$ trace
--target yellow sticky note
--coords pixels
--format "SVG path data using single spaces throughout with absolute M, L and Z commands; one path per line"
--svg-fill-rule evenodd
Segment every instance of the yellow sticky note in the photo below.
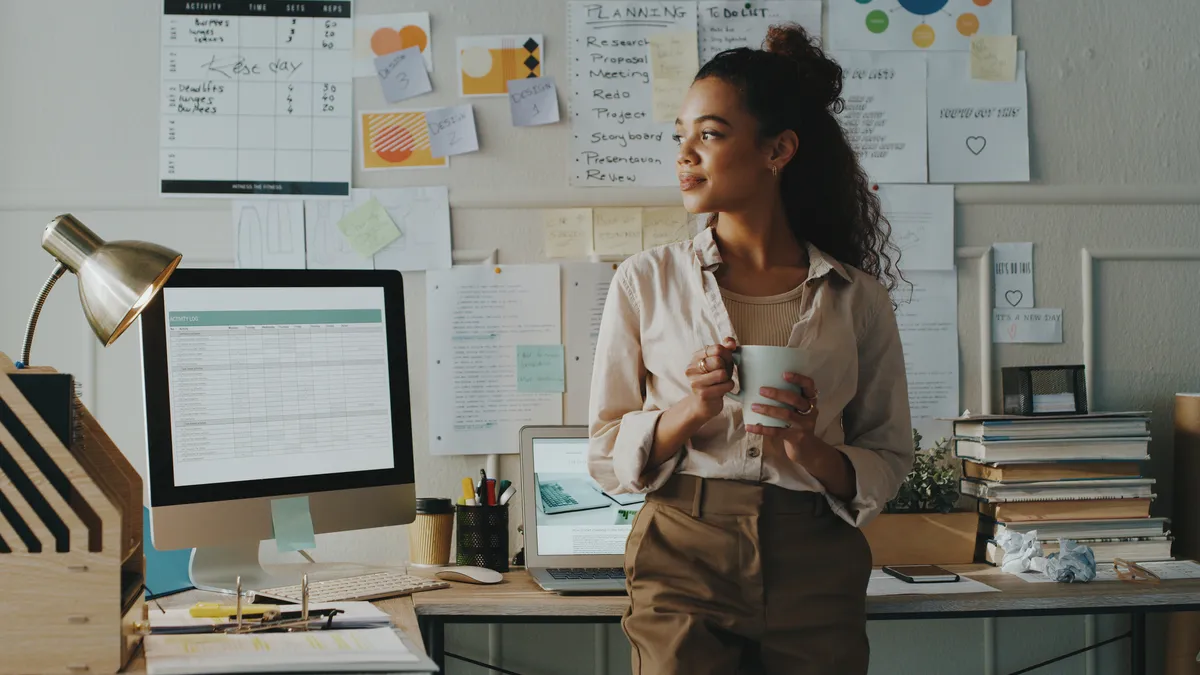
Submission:
M 978 80 L 1005 82 L 1015 81 L 1017 64 L 1017 38 L 1014 34 L 1007 36 L 975 36 L 971 38 L 970 49 L 970 60 L 971 78 Z
M 654 207 L 642 209 L 643 245 L 644 251 L 655 247 L 688 239 L 692 237 L 689 213 L 683 207 Z
M 642 212 L 640 208 L 596 208 L 593 214 L 593 244 L 595 253 L 602 255 L 630 255 L 642 251 Z
M 699 68 L 697 34 L 693 31 L 664 33 L 649 36 L 649 46 L 652 84 L 652 111 L 654 122 L 673 122 L 676 118 L 680 107 L 690 85 Z
M 560 209 L 543 211 L 543 219 L 545 254 L 547 258 L 586 258 L 591 252 L 593 221 L 592 209 L 581 208 L 579 209 Z
M 397 239 L 402 235 L 384 208 L 376 199 L 372 198 L 362 205 L 350 211 L 337 224 L 339 229 L 346 238 L 355 252 L 364 257 L 370 257 Z

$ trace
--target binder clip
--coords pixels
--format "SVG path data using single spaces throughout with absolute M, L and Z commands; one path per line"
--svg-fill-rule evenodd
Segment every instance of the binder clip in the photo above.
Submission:
M 258 619 L 250 619 L 243 616 L 241 576 L 237 577 L 236 596 L 236 624 L 224 631 L 230 634 L 243 634 L 267 631 L 284 631 L 289 632 L 308 631 L 312 629 L 310 622 L 308 578 L 306 572 L 301 579 L 301 609 L 299 617 L 288 617 L 276 610 L 264 612 Z M 317 629 L 332 629 L 334 616 L 342 612 L 337 609 L 329 609 L 318 613 L 326 618 L 323 624 L 318 625 Z

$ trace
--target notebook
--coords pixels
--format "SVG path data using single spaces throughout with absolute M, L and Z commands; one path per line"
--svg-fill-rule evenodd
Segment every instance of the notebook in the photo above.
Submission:
M 955 438 L 956 456 L 991 464 L 1067 460 L 1148 460 L 1149 436 L 1134 438 L 1096 438 L 1083 441 L 1066 439 L 1015 441 L 981 441 L 964 438 Z
M 963 464 L 963 477 L 979 480 L 1003 482 L 1007 483 L 1110 478 L 1137 478 L 1140 474 L 1140 467 L 1137 461 L 1083 462 L 1038 462 L 991 465 L 965 460 Z
M 964 478 L 960 482 L 962 494 L 988 501 L 1002 502 L 1007 501 L 1027 501 L 1069 499 L 1114 499 L 1151 498 L 1155 480 L 1151 478 L 1109 479 L 1008 483 L 989 481 L 977 481 Z
M 1024 521 L 1117 518 L 1139 518 L 1149 516 L 1150 499 L 1102 499 L 1098 500 L 1029 501 L 1025 502 L 978 502 L 980 513 L 996 520 Z

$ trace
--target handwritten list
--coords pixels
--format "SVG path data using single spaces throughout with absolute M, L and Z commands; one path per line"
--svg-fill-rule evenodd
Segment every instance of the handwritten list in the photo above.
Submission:
M 834 57 L 844 70 L 843 95 L 846 107 L 838 117 L 849 140 L 871 180 L 882 183 L 927 183 L 926 80 L 924 55 L 918 53 L 864 52 L 837 52 Z
M 349 196 L 352 165 L 352 59 L 353 27 L 350 1 L 270 3 L 163 1 L 161 40 L 161 78 L 160 193 L 165 196 Z
M 666 34 L 695 34 L 698 26 L 695 2 L 569 2 L 568 6 L 568 63 L 570 70 L 569 94 L 571 133 L 568 167 L 571 186 L 598 187 L 646 187 L 675 185 L 674 161 L 677 150 L 671 139 L 673 124 L 654 120 L 655 93 L 650 50 L 652 38 Z
M 818 0 L 773 0 L 769 2 L 748 3 L 743 0 L 702 0 L 699 4 L 699 41 L 700 63 L 706 63 L 722 51 L 742 47 L 760 49 L 769 25 L 790 22 L 799 24 L 815 37 L 821 36 L 822 3 Z

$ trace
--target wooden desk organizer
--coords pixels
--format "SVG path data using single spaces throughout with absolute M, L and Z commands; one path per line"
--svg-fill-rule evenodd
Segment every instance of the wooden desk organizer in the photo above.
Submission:
M 11 360 L 0 352 L 0 541 L 0 654 L 0 675 L 46 673 L 89 675 L 116 673 L 127 663 L 139 640 L 131 625 L 145 616 L 141 478 L 74 394 L 74 382 L 48 368 L 15 369 Z M 47 402 L 65 413 L 59 421 L 73 419 L 66 444 L 44 418 Z M 38 389 L 40 406 L 24 393 Z M 54 378 L 35 383 L 20 378 Z

